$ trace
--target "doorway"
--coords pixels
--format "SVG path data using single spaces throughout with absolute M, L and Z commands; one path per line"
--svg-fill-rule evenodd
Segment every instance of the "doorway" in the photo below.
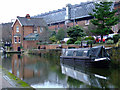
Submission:
M 21 51 L 20 48 L 21 47 L 18 47 L 18 51 Z

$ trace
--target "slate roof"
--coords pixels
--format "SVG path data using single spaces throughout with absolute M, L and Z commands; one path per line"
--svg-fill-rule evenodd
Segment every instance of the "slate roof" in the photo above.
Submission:
M 30 39 L 34 40 L 38 40 L 39 38 L 39 34 L 35 33 L 31 33 L 24 37 L 25 40 L 32 40 Z
M 93 13 L 94 5 L 94 3 L 92 2 L 88 2 L 86 3 L 82 3 L 77 5 L 73 5 L 71 8 L 71 19 L 75 19 L 91 16 L 88 14 Z
M 21 34 L 17 33 L 13 36 L 21 36 Z
M 93 11 L 92 11 L 94 7 L 94 2 L 87 2 L 83 3 L 74 5 L 71 5 L 70 14 L 71 19 L 70 17 L 71 21 L 72 19 L 76 19 L 90 16 L 89 13 L 93 13 Z M 66 12 L 66 8 L 61 8 L 63 9 L 59 9 L 55 11 L 53 11 L 46 13 L 35 16 L 33 17 L 40 18 L 44 18 L 45 21 L 46 19 L 47 24 L 56 23 L 65 21 Z
M 47 13 L 35 16 L 33 17 L 40 18 L 44 18 L 44 19 L 47 23 L 47 24 L 60 22 L 65 21 L 66 9 L 64 8 L 62 9 L 61 9 Z
M 25 17 L 17 17 L 20 22 L 23 26 L 47 26 L 47 24 L 43 18 L 32 18 L 28 19 Z

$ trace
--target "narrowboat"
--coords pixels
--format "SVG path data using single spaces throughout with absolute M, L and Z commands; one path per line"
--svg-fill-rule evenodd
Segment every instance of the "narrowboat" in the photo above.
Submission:
M 66 63 L 77 64 L 75 65 L 80 64 L 82 64 L 84 67 L 84 65 L 88 65 L 92 66 L 90 65 L 94 66 L 103 67 L 109 66 L 110 60 L 111 62 L 109 55 L 106 50 L 104 46 L 95 46 L 97 47 L 87 48 L 72 49 L 63 49 L 62 51 L 62 55 L 60 56 L 60 60 L 62 63 Z

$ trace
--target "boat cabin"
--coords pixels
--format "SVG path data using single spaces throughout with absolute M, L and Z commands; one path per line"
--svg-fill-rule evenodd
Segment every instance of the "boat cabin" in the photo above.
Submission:
M 72 49 L 63 49 L 62 53 L 62 57 L 61 55 L 60 58 L 62 61 L 66 61 L 74 63 L 71 61 L 75 61 L 73 62 L 78 61 L 89 63 L 98 62 L 96 63 L 100 62 L 104 63 L 102 62 L 107 62 L 107 64 L 110 60 L 109 56 L 104 47 L 105 46 L 95 46 L 97 47 L 90 48 L 86 48 Z

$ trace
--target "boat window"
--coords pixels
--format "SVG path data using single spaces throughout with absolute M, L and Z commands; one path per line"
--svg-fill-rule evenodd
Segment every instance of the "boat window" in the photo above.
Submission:
M 66 51 L 66 56 L 73 56 L 73 51 L 69 50 L 71 51 Z
M 83 56 L 87 56 L 88 55 L 88 51 L 84 51 L 83 54 Z
M 76 56 L 83 56 L 83 51 L 76 51 Z
M 88 51 L 86 50 L 82 50 L 80 51 L 76 51 L 76 56 L 88 56 Z

